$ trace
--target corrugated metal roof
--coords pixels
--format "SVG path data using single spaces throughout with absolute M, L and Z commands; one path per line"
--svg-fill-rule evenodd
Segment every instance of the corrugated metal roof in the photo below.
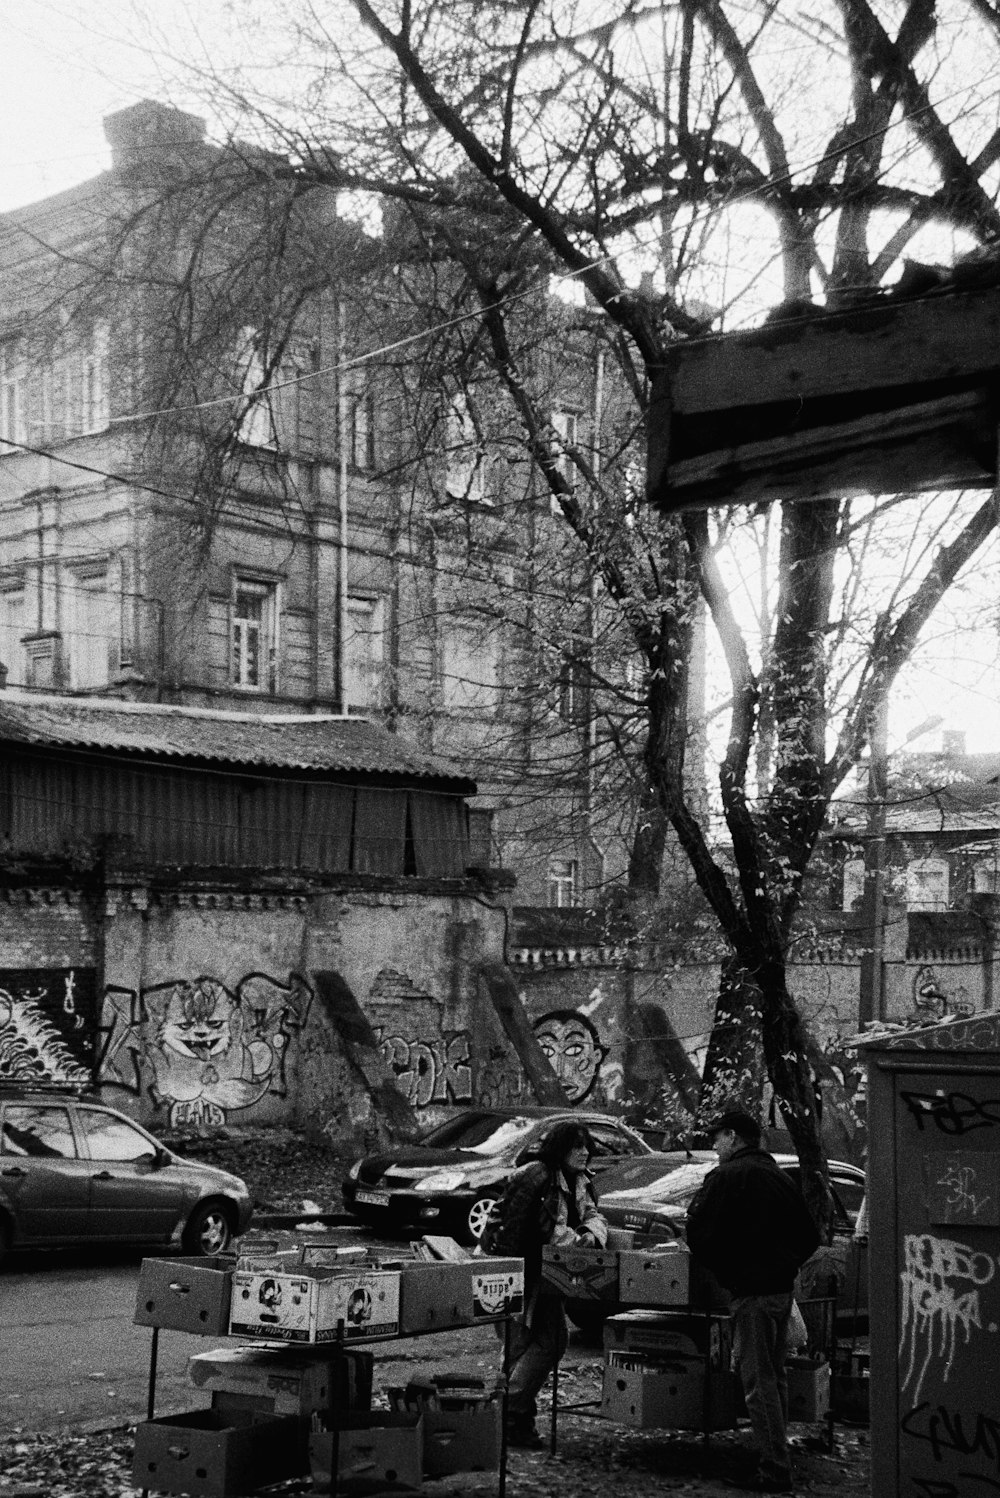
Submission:
M 360 718 L 329 715 L 258 715 L 187 707 L 3 692 L 0 696 L 0 742 L 31 744 L 190 762 L 205 761 L 270 769 L 373 775 L 452 782 L 448 789 L 463 794 L 474 793 L 474 783 L 449 763 L 423 753 L 379 725 Z

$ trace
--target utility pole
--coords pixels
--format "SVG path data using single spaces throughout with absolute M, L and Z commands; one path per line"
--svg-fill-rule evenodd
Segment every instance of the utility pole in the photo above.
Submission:
M 859 1028 L 869 1021 L 884 1018 L 885 870 L 885 851 L 888 743 L 888 703 L 884 697 L 873 713 L 869 739 L 868 800 L 862 916 L 866 943 L 861 962 L 859 1002 Z

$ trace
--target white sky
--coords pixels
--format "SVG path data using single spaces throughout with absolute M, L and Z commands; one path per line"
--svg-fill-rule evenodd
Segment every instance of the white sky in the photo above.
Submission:
M 101 122 L 103 116 L 143 97 L 158 97 L 203 113 L 198 101 L 171 82 L 179 70 L 168 56 L 151 54 L 141 41 L 145 31 L 132 0 L 0 0 L 0 211 L 35 201 L 90 177 L 110 165 Z M 957 614 L 942 619 L 894 696 L 890 717 L 890 742 L 897 742 L 931 714 L 942 714 L 945 728 L 964 729 L 970 751 L 1000 750 L 1000 637 L 995 616 L 971 633 L 961 625 L 968 616 L 957 600 Z M 252 49 L 253 41 L 239 22 L 247 13 L 246 0 L 147 0 L 142 9 L 153 16 L 159 35 L 174 57 L 197 61 L 210 37 L 213 45 L 227 46 L 227 34 Z M 1000 599 L 996 544 L 978 565 L 985 582 L 973 590 L 978 599 Z M 938 746 L 940 730 L 921 741 L 921 749 Z

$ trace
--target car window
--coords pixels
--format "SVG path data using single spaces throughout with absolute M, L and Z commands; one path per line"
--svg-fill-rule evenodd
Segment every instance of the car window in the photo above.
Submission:
M 154 1147 L 150 1140 L 127 1122 L 97 1109 L 79 1108 L 78 1118 L 87 1141 L 90 1157 L 95 1160 L 118 1161 L 131 1161 L 154 1153 Z
M 848 1177 L 831 1170 L 831 1182 L 846 1214 L 853 1223 L 857 1218 L 865 1192 L 865 1179 L 857 1179 L 852 1176 Z
M 714 1165 L 714 1162 L 690 1161 L 678 1166 L 644 1184 L 629 1187 L 624 1194 L 634 1198 L 660 1204 L 687 1204 L 693 1197 Z M 618 1193 L 601 1193 L 610 1200 Z
M 419 1143 L 437 1148 L 454 1148 L 482 1143 L 504 1120 L 492 1113 L 464 1113 L 429 1130 L 421 1136 Z
M 635 1140 L 623 1131 L 606 1124 L 588 1123 L 586 1127 L 594 1146 L 593 1154 L 598 1157 L 612 1157 L 636 1154 L 638 1148 Z
M 0 1134 L 0 1150 L 3 1154 L 47 1158 L 77 1158 L 77 1153 L 69 1113 L 65 1107 L 44 1105 L 8 1104 L 4 1111 L 3 1125 Z
M 479 1141 L 474 1143 L 466 1142 L 458 1143 L 455 1147 L 464 1152 L 487 1156 L 498 1154 L 523 1144 L 532 1130 L 536 1128 L 536 1120 L 523 1117 L 516 1117 L 502 1120 L 491 1119 L 492 1128 L 489 1133 Z

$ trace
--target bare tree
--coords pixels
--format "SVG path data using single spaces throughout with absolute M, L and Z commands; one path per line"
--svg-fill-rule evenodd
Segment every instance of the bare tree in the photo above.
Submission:
M 115 247 L 122 265 L 130 244 L 162 245 L 166 225 L 181 248 L 170 275 L 133 257 L 135 283 L 153 287 L 172 358 L 157 367 L 159 405 L 198 409 L 192 451 L 215 455 L 207 493 L 226 495 L 234 433 L 280 376 L 303 306 L 321 304 L 348 281 L 382 299 L 379 318 L 352 326 L 356 349 L 379 328 L 411 342 L 395 361 L 405 418 L 399 463 L 418 465 L 441 422 L 428 392 L 448 378 L 467 393 L 489 381 L 499 411 L 516 417 L 521 457 L 547 487 L 572 543 L 563 579 L 595 589 L 602 624 L 582 627 L 602 745 L 621 750 L 634 793 L 629 884 L 638 905 L 656 898 L 668 834 L 682 848 L 728 950 L 718 1036 L 759 1028 L 766 1070 L 801 1158 L 808 1197 L 825 1222 L 831 1209 L 817 1115 L 815 1049 L 788 986 L 787 963 L 809 865 L 833 794 L 864 751 L 875 716 L 942 598 L 994 529 L 995 505 L 967 499 L 914 503 L 928 542 L 912 549 L 898 578 L 872 586 L 868 562 L 892 531 L 896 509 L 831 498 L 741 520 L 776 537 L 777 559 L 760 638 L 752 638 L 731 586 L 737 516 L 653 514 L 637 502 L 636 465 L 652 382 L 672 341 L 726 322 L 763 273 L 791 303 L 819 295 L 834 307 L 894 276 L 904 251 L 945 230 L 966 246 L 991 240 L 1000 230 L 994 191 L 1000 138 L 987 81 L 1000 49 L 998 12 L 983 0 L 904 0 L 876 9 L 863 0 L 782 15 L 773 1 L 645 0 L 580 5 L 563 0 L 287 0 L 283 22 L 295 65 L 267 96 L 249 77 L 217 70 L 201 78 L 214 110 L 255 146 L 187 159 L 172 188 L 161 177 L 123 215 Z M 552 422 L 551 329 L 538 327 L 555 279 L 585 292 L 580 325 L 614 370 L 616 421 L 569 446 Z M 707 607 L 729 674 L 728 734 L 716 794 L 726 830 L 716 834 L 688 765 L 692 642 L 700 605 Z M 213 405 L 235 325 L 255 327 L 258 377 L 243 388 L 246 406 Z M 382 220 L 376 234 L 323 211 L 333 193 Z M 641 663 L 637 678 L 612 680 L 603 630 Z M 727 1087 L 740 1079 L 724 1055 L 712 1061 Z M 196 292 L 209 278 L 211 317 Z M 261 232 L 245 236 L 253 202 Z

